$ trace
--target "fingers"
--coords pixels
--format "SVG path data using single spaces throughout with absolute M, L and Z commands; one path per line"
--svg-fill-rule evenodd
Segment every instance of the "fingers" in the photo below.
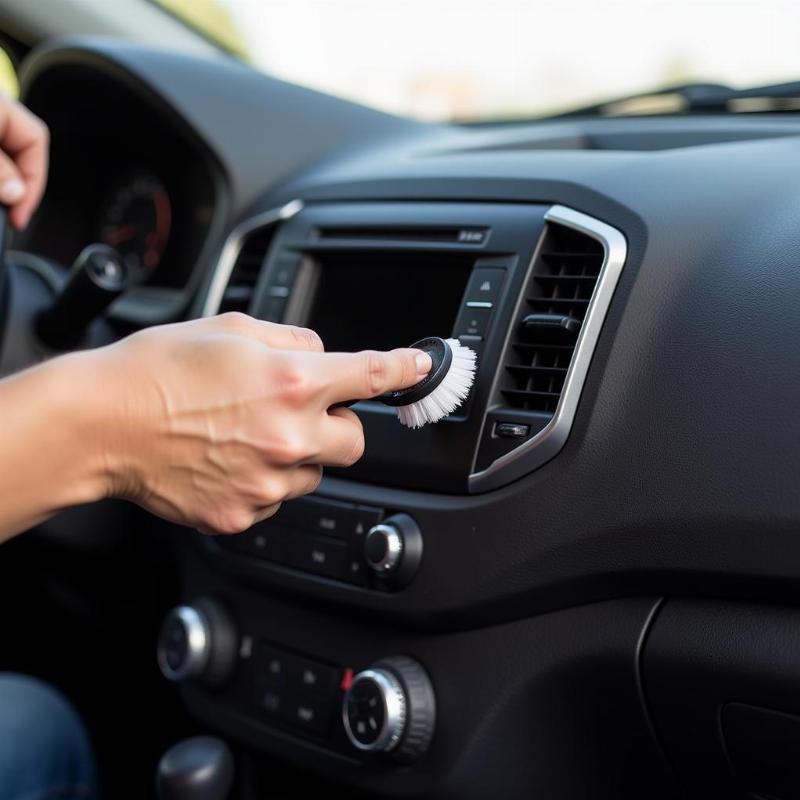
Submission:
M 46 125 L 19 103 L 6 99 L 0 106 L 0 149 L 5 155 L 0 170 L 0 201 L 10 207 L 10 218 L 12 225 L 18 229 L 24 228 L 38 205 L 44 190 L 47 174 L 49 138 Z
M 242 313 L 230 312 L 210 319 L 211 324 L 223 326 L 226 330 L 256 339 L 271 348 L 285 350 L 319 352 L 324 352 L 324 346 L 319 336 L 312 330 L 295 326 L 285 325 L 259 320 Z
M 0 203 L 9 207 L 11 214 L 13 213 L 15 206 L 21 202 L 27 191 L 26 185 L 16 165 L 9 156 L 0 151 Z
M 365 444 L 362 423 L 356 414 L 352 410 L 345 408 L 332 409 L 323 425 L 321 433 L 321 446 L 319 455 L 316 460 L 325 466 L 349 467 L 358 461 L 364 453 Z
M 322 476 L 322 467 L 316 464 L 312 465 L 305 465 L 292 470 L 287 493 L 284 499 L 289 500 L 309 494 L 313 493 L 319 486 Z
M 320 356 L 318 369 L 320 375 L 329 387 L 326 398 L 328 405 L 343 401 L 371 398 L 384 393 L 410 387 L 422 380 L 430 371 L 432 364 L 430 357 L 422 351 L 408 348 L 394 350 L 389 352 L 365 351 L 358 353 L 337 353 Z
M 279 473 L 271 475 L 262 489 L 254 494 L 249 503 L 240 503 L 238 507 L 233 506 L 223 518 L 215 520 L 213 525 L 198 526 L 197 530 L 205 534 L 235 534 L 247 530 L 257 523 L 272 517 L 280 508 L 283 502 L 312 493 L 317 489 L 322 477 L 322 467 L 317 464 L 286 468 Z M 252 501 L 257 500 L 266 501 L 264 506 Z
M 259 510 L 256 514 L 254 514 L 252 525 L 270 518 L 280 509 L 281 505 L 280 502 Z
M 322 478 L 322 467 L 318 465 L 305 465 L 286 471 L 287 480 L 284 497 L 282 501 L 256 510 L 254 514 L 251 526 L 273 516 L 280 508 L 283 501 L 298 498 L 316 491 Z

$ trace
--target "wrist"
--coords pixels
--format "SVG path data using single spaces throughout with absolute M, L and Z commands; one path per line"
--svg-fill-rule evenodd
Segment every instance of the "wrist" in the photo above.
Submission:
M 111 496 L 124 494 L 130 471 L 128 449 L 125 444 L 128 436 L 123 413 L 125 399 L 118 390 L 119 382 L 113 362 L 105 348 L 68 354 L 49 362 L 46 369 L 51 391 L 61 400 L 62 415 L 58 421 L 66 439 L 64 451 L 73 455 L 71 473 L 73 477 L 71 497 L 67 498 L 67 505 L 92 502 Z

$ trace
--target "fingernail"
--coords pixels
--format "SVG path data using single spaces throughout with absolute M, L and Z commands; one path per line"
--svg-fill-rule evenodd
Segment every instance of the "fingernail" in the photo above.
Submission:
M 0 185 L 0 201 L 9 204 L 15 203 L 21 199 L 25 193 L 25 185 L 19 178 L 9 178 Z
M 418 376 L 423 377 L 429 373 L 432 368 L 432 359 L 427 353 L 420 351 L 415 358 Z

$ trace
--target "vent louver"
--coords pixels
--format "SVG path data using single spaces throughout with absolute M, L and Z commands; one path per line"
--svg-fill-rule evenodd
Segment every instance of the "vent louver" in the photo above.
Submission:
M 260 272 L 265 260 L 268 248 L 274 234 L 274 227 L 270 226 L 250 234 L 244 242 L 240 250 L 233 267 L 219 307 L 219 313 L 234 311 L 248 312 Z
M 501 391 L 507 405 L 512 408 L 553 414 L 556 410 L 575 349 L 577 339 L 604 262 L 604 248 L 598 241 L 578 231 L 550 222 L 547 228 L 527 287 L 520 317 L 512 334 L 506 366 L 506 374 Z

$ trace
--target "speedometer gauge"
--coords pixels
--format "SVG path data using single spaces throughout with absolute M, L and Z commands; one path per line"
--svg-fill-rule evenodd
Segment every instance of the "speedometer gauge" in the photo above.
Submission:
M 114 188 L 108 201 L 101 212 L 98 237 L 102 242 L 115 248 L 133 273 L 145 277 L 159 266 L 169 239 L 172 223 L 172 210 L 169 195 L 161 180 L 154 173 L 147 171 L 137 171 L 127 176 Z

